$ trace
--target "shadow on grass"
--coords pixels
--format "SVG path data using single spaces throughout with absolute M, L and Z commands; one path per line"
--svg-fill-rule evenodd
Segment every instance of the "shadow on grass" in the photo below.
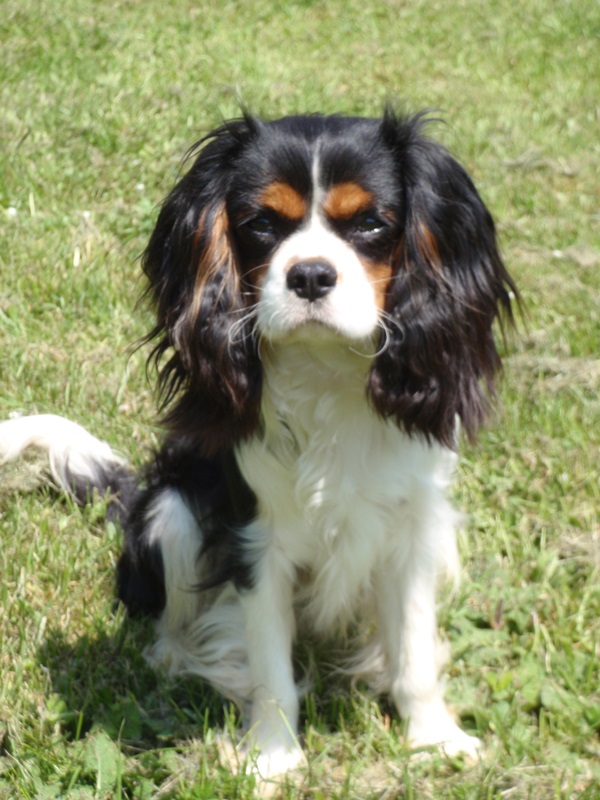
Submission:
M 230 710 L 230 704 L 200 680 L 192 677 L 173 681 L 152 669 L 143 658 L 143 649 L 148 644 L 152 626 L 149 622 L 133 622 L 126 619 L 114 636 L 102 632 L 83 637 L 73 643 L 67 640 L 64 631 L 50 628 L 38 653 L 39 664 L 48 675 L 50 691 L 47 703 L 48 722 L 59 725 L 65 739 L 76 740 L 84 737 L 90 730 L 100 728 L 111 738 L 136 749 L 144 750 L 172 745 L 191 738 L 203 738 L 209 728 L 222 727 Z
M 100 728 L 112 739 L 139 750 L 172 746 L 190 739 L 204 739 L 209 729 L 222 729 L 230 727 L 235 710 L 230 703 L 209 686 L 193 676 L 173 680 L 149 666 L 143 655 L 144 648 L 154 640 L 152 622 L 125 619 L 116 632 L 110 635 L 103 631 L 83 637 L 72 643 L 61 629 L 49 629 L 38 653 L 39 666 L 47 673 L 50 685 L 47 703 L 48 722 L 59 725 L 64 738 L 73 741 L 83 738 L 90 730 Z M 394 719 L 396 714 L 389 697 L 376 697 L 363 686 L 364 694 L 351 689 L 349 681 L 338 675 L 329 675 L 314 666 L 308 679 L 310 687 L 301 709 L 300 729 L 308 722 L 319 730 L 340 730 L 357 715 L 356 702 L 370 704 L 370 714 L 375 707 L 382 718 Z

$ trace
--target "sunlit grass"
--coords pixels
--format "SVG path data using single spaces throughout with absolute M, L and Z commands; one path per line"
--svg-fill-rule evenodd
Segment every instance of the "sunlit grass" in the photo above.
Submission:
M 241 104 L 270 117 L 305 110 L 376 115 L 390 98 L 412 111 L 427 107 L 446 120 L 431 130 L 465 163 L 497 219 L 505 258 L 522 291 L 528 317 L 506 352 L 501 408 L 476 447 L 465 448 L 455 495 L 471 520 L 462 537 L 464 580 L 457 594 L 442 608 L 441 619 L 452 647 L 447 693 L 465 727 L 483 738 L 488 754 L 479 766 L 432 758 L 409 761 L 398 720 L 385 702 L 317 672 L 303 720 L 310 769 L 302 782 L 280 789 L 286 798 L 528 798 L 540 800 L 600 797 L 600 588 L 599 468 L 600 458 L 600 240 L 598 234 L 598 110 L 600 8 L 593 0 L 528 0 L 524 3 L 375 0 L 190 3 L 5 0 L 0 21 L 2 47 L 0 189 L 0 419 L 12 412 L 53 411 L 75 418 L 140 463 L 157 437 L 154 395 L 144 373 L 144 353 L 130 350 L 152 323 L 149 309 L 135 305 L 143 288 L 137 260 L 151 230 L 158 203 L 172 185 L 187 147 L 221 119 L 239 114 Z M 102 503 L 81 511 L 50 491 L 24 493 L 35 481 L 35 465 L 2 470 L 0 501 L 0 798 L 251 798 L 253 779 L 233 776 L 218 761 L 218 736 L 235 725 L 234 712 L 194 680 L 171 684 L 148 668 L 141 654 L 152 630 L 113 613 L 114 563 L 119 551 L 120 532 L 102 522 Z

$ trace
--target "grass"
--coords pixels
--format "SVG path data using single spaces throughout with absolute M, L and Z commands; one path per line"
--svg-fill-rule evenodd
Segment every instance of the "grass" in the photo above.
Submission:
M 192 142 L 222 118 L 238 114 L 240 102 L 269 117 L 306 109 L 377 114 L 388 97 L 399 97 L 408 109 L 435 108 L 447 121 L 435 133 L 467 165 L 498 221 L 505 258 L 523 293 L 528 321 L 506 352 L 501 411 L 475 448 L 465 448 L 455 499 L 471 516 L 462 541 L 465 575 L 459 594 L 444 604 L 441 617 L 452 648 L 447 692 L 465 727 L 483 737 L 488 755 L 478 766 L 438 758 L 408 759 L 399 722 L 386 703 L 340 681 L 319 678 L 307 698 L 304 721 L 310 768 L 302 784 L 280 789 L 287 798 L 415 798 L 568 800 L 600 797 L 600 529 L 598 521 L 600 442 L 600 238 L 598 234 L 598 41 L 600 10 L 594 0 L 526 0 L 522 3 L 430 0 L 262 0 L 213 3 L 3 0 L 0 24 L 2 47 L 0 189 L 0 419 L 13 412 L 53 411 L 81 421 L 141 463 L 157 436 L 153 391 L 144 374 L 144 355 L 128 348 L 152 324 L 149 309 L 135 305 L 142 288 L 136 260 L 150 232 L 159 202 L 176 178 L 181 156 Z M 148 668 L 140 654 L 152 631 L 112 613 L 113 573 L 120 533 L 102 522 L 102 502 L 82 511 L 48 490 L 22 491 L 35 477 L 35 466 L 3 469 L 0 490 L 0 798 L 182 798 L 250 798 L 254 792 L 252 778 L 233 776 L 218 761 L 218 735 L 235 724 L 234 712 L 194 680 L 171 684 Z

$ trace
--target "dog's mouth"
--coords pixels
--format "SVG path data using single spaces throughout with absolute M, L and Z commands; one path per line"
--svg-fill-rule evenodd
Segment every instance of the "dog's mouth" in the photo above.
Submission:
M 284 318 L 273 319 L 277 333 L 284 336 L 294 333 L 298 333 L 307 338 L 321 338 L 325 336 L 344 336 L 344 332 L 334 312 L 326 299 L 311 302 L 296 299 L 288 303 Z
M 305 310 L 304 314 L 300 313 L 288 316 L 285 327 L 279 326 L 271 332 L 263 332 L 263 338 L 274 344 L 281 343 L 298 343 L 319 348 L 333 346 L 341 352 L 349 349 L 368 358 L 372 358 L 377 347 L 378 331 L 367 330 L 361 331 L 348 330 L 335 319 L 334 315 L 322 309 L 313 308 Z

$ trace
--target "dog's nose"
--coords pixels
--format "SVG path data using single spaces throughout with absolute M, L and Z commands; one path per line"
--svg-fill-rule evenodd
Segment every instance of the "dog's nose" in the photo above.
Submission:
M 327 295 L 337 283 L 337 272 L 331 264 L 325 261 L 317 260 L 307 260 L 295 263 L 288 271 L 286 281 L 288 289 L 292 291 L 299 297 L 313 302 Z

